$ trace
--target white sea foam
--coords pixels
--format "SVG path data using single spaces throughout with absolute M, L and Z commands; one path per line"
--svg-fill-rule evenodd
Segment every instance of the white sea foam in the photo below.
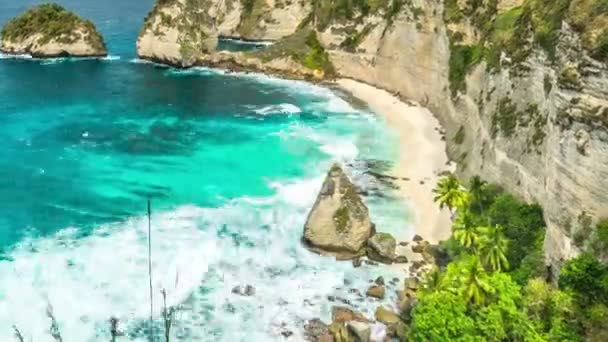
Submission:
M 271 41 L 252 41 L 239 39 L 231 38 L 225 38 L 223 37 L 219 39 L 222 41 L 229 41 L 244 45 L 250 45 L 269 46 L 271 45 L 275 42 Z
M 283 104 L 271 105 L 256 109 L 253 110 L 259 115 L 282 114 L 298 114 L 303 111 L 297 106 L 292 104 L 286 103 L 281 103 Z
M 386 277 L 392 276 L 389 270 L 363 267 L 355 270 L 349 263 L 342 263 L 310 253 L 300 245 L 299 238 L 304 221 L 320 182 L 319 177 L 276 186 L 277 194 L 260 202 L 238 199 L 216 210 L 188 206 L 153 215 L 153 261 L 154 292 L 156 296 L 155 315 L 159 314 L 159 290 L 167 287 L 170 305 L 182 303 L 174 333 L 189 341 L 228 341 L 279 340 L 283 329 L 294 331 L 296 341 L 301 339 L 300 331 L 304 320 L 316 317 L 329 318 L 330 304 L 325 297 L 332 295 L 347 299 L 360 310 L 370 315 L 377 302 L 350 293 L 344 284 L 345 279 L 352 283 L 351 287 L 362 289 L 368 281 L 383 272 Z M 67 229 L 51 237 L 24 241 L 9 254 L 11 261 L 0 261 L 0 321 L 6 323 L 0 327 L 0 340 L 8 340 L 12 336 L 11 325 L 15 324 L 36 341 L 52 341 L 48 335 L 49 321 L 45 314 L 46 298 L 52 303 L 65 341 L 93 341 L 107 339 L 109 318 L 116 315 L 122 323 L 122 328 L 135 335 L 148 314 L 147 251 L 147 220 L 141 216 L 124 223 L 100 227 L 91 236 L 78 238 L 76 229 Z M 232 287 L 250 285 L 255 286 L 255 295 L 246 298 L 232 293 Z
M 111 61 L 120 60 L 121 57 L 117 55 L 110 55 L 103 57 L 68 57 L 46 58 L 41 58 L 33 57 L 28 54 L 19 54 L 17 55 L 0 53 L 0 59 L 23 59 L 39 61 L 44 65 L 56 64 L 66 62 L 75 62 L 85 60 L 94 60 Z
M 23 54 L 16 55 L 12 54 L 8 54 L 0 53 L 0 59 L 32 59 L 32 57 L 31 55 Z

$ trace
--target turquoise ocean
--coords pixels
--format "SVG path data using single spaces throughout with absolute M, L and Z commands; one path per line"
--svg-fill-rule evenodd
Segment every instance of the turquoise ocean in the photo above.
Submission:
M 109 341 L 110 317 L 118 317 L 123 335 L 118 341 L 145 340 L 149 324 L 146 199 L 152 198 L 152 240 L 155 331 L 160 335 L 160 289 L 167 289 L 167 304 L 178 308 L 173 335 L 179 341 L 279 341 L 286 330 L 294 333 L 290 340 L 299 341 L 304 320 L 318 317 L 328 320 L 332 303 L 326 297 L 333 296 L 371 315 L 377 303 L 353 293 L 350 288 L 364 289 L 369 280 L 383 274 L 387 278 L 400 274 L 394 269 L 365 266 L 359 268 L 308 252 L 300 242 L 304 222 L 330 164 L 340 161 L 363 191 L 377 229 L 403 237 L 408 235 L 408 206 L 389 188 L 365 174 L 370 164 L 390 166 L 398 154 L 398 137 L 381 118 L 334 89 L 255 74 L 233 74 L 202 68 L 178 70 L 140 61 L 135 54 L 135 40 L 144 17 L 152 6 L 152 0 L 63 0 L 57 2 L 94 21 L 106 40 L 110 56 L 102 59 L 77 60 L 65 59 L 40 60 L 0 55 L 0 283 L 0 341 L 12 341 L 14 324 L 30 341 L 52 341 L 46 309 L 51 305 L 64 341 Z M 0 1 L 0 25 L 40 0 Z M 232 294 L 234 286 L 255 286 L 255 296 L 246 297 Z M 221 43 L 228 49 L 252 48 L 233 41 Z

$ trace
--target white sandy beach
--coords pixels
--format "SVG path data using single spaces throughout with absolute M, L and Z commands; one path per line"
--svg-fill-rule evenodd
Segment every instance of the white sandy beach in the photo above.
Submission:
M 440 210 L 438 205 L 434 203 L 432 190 L 435 186 L 440 172 L 452 169 L 447 164 L 448 160 L 445 150 L 445 144 L 436 128 L 440 127 L 439 122 L 428 109 L 404 103 L 398 98 L 388 92 L 363 83 L 348 79 L 339 79 L 337 85 L 359 99 L 367 103 L 371 110 L 384 117 L 390 127 L 394 128 L 399 133 L 400 145 L 399 159 L 390 175 L 401 179 L 397 181 L 401 193 L 411 207 L 414 217 L 414 232 L 432 243 L 449 238 L 451 226 L 450 214 L 447 209 Z

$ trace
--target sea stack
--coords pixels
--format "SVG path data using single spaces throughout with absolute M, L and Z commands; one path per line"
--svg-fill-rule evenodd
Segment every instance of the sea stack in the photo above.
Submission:
M 144 25 L 138 36 L 137 45 L 137 53 L 139 58 L 178 67 L 185 68 L 191 66 L 202 56 L 215 51 L 218 39 L 214 20 L 209 16 L 204 7 L 198 6 L 189 1 L 181 0 L 157 0 L 152 10 L 144 20 Z
M 308 247 L 320 253 L 334 255 L 340 259 L 354 258 L 365 253 L 366 242 L 374 233 L 374 226 L 370 219 L 368 209 L 363 202 L 352 183 L 339 165 L 334 164 L 329 171 L 323 184 L 321 190 L 305 224 L 303 240 Z
M 102 57 L 108 55 L 103 38 L 98 32 L 92 22 L 84 19 L 56 4 L 42 4 L 28 10 L 21 15 L 10 20 L 1 30 L 0 51 L 10 54 L 28 54 L 34 57 L 42 58 L 63 57 Z

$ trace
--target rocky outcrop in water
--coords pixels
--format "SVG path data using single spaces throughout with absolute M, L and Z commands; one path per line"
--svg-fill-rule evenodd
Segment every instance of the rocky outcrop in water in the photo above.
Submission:
M 329 171 L 314 205 L 308 216 L 304 229 L 303 240 L 308 247 L 316 251 L 326 254 L 331 254 L 341 259 L 353 258 L 365 253 L 366 242 L 374 234 L 374 227 L 370 219 L 368 210 L 350 180 L 339 165 L 335 164 Z
M 40 58 L 63 57 L 102 57 L 108 55 L 103 38 L 97 31 L 93 23 L 79 17 L 56 4 L 44 4 L 29 9 L 23 14 L 9 21 L 1 30 L 0 51 L 10 54 L 28 54 Z

